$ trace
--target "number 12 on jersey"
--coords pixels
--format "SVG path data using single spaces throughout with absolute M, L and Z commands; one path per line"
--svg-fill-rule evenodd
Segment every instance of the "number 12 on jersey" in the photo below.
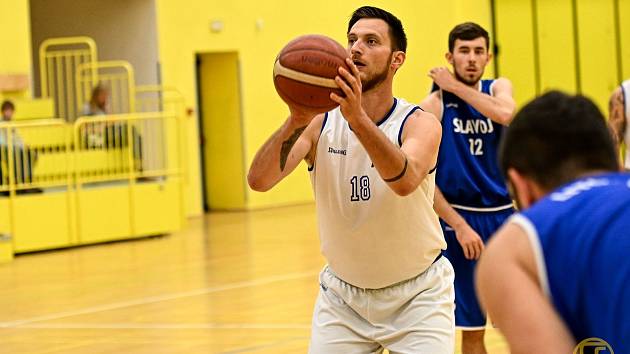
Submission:
M 476 156 L 483 155 L 483 140 L 479 138 L 474 139 L 470 138 L 468 139 L 470 146 L 470 154 Z
M 368 176 L 353 176 L 350 181 L 351 187 L 351 201 L 366 201 L 370 199 L 370 182 Z

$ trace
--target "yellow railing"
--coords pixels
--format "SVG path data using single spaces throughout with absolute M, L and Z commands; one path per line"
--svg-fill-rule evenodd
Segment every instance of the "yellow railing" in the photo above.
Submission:
M 133 182 L 136 178 L 148 178 L 163 177 L 180 173 L 178 161 L 169 161 L 169 150 L 173 150 L 173 154 L 177 153 L 179 143 L 178 128 L 178 117 L 171 112 L 146 112 L 139 113 L 99 116 L 86 116 L 78 118 L 74 125 L 75 164 L 74 168 L 78 183 L 113 181 L 123 179 Z
M 58 119 L 34 122 L 0 124 L 0 217 L 0 231 L 12 235 L 15 253 L 144 236 L 174 231 L 185 222 L 183 203 L 180 141 L 181 117 L 171 112 L 145 112 L 127 114 L 79 117 L 72 125 Z M 29 215 L 37 215 L 37 222 L 33 222 Z
M 78 108 L 75 80 L 76 70 L 80 65 L 97 61 L 97 49 L 95 43 L 90 37 L 77 37 L 55 38 L 45 40 L 40 46 L 39 51 L 40 78 L 41 96 L 45 98 L 53 98 L 55 105 L 55 112 L 57 117 L 61 117 L 71 122 L 80 114 Z M 96 71 L 89 73 L 96 82 Z
M 109 94 L 109 100 L 107 110 L 107 114 L 115 114 L 130 113 L 135 111 L 135 81 L 133 68 L 128 62 L 118 60 L 116 61 L 107 61 L 83 63 L 77 67 L 75 82 L 76 84 L 75 91 L 78 97 L 77 102 L 77 109 L 84 115 L 88 114 L 86 108 L 90 101 L 92 90 L 98 85 L 105 87 Z
M 180 190 L 180 202 L 183 206 L 185 202 L 184 193 L 185 187 L 190 181 L 188 171 L 188 156 L 186 153 L 187 132 L 185 128 L 186 109 L 184 96 L 180 91 L 173 87 L 158 85 L 142 85 L 136 87 L 136 112 L 142 112 L 161 111 L 173 114 L 177 117 L 176 127 L 177 141 L 177 145 L 176 149 L 168 149 L 169 154 L 168 159 L 171 161 L 176 161 L 180 169 L 182 183 L 179 184 Z M 180 215 L 183 225 L 186 219 L 186 211 L 182 206 Z
M 44 188 L 68 185 L 70 180 L 69 165 L 70 167 L 69 154 L 72 135 L 67 125 L 59 119 L 51 119 L 27 122 L 5 123 L 0 126 L 0 191 L 13 195 L 22 191 L 26 192 L 35 188 Z M 45 156 L 56 156 L 55 161 L 46 160 Z

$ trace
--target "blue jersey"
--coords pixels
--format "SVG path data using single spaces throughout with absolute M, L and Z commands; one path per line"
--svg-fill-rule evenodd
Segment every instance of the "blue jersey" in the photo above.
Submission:
M 630 174 L 612 173 L 578 179 L 558 189 L 521 214 L 513 217 L 512 221 L 523 226 L 527 232 L 537 259 L 541 284 L 561 317 L 567 325 L 577 342 L 592 337 L 601 338 L 610 344 L 615 353 L 630 353 Z
M 436 183 L 449 203 L 461 206 L 477 208 L 491 208 L 500 207 L 513 204 L 507 190 L 504 178 L 498 166 L 497 157 L 498 144 L 504 128 L 501 124 L 493 122 L 457 96 L 447 91 L 442 91 L 443 112 L 442 117 L 442 140 L 440 146 L 437 166 Z M 480 80 L 480 90 L 485 94 L 491 94 L 491 90 L 494 80 Z

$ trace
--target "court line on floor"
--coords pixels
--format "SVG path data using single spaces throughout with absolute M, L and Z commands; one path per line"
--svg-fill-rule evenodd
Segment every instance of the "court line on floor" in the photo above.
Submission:
M 42 316 L 38 316 L 25 319 L 5 322 L 0 322 L 0 328 L 9 328 L 22 326 L 27 324 L 76 316 L 111 310 L 115 310 L 123 308 L 179 299 L 230 290 L 271 284 L 272 283 L 305 278 L 318 275 L 319 271 L 315 272 L 302 272 L 270 277 L 257 280 L 240 282 L 231 284 L 211 287 L 189 291 L 163 295 L 154 296 L 102 305 L 76 310 L 60 312 Z
M 226 351 L 221 352 L 218 354 L 231 354 L 244 353 L 254 351 L 258 351 L 262 349 L 268 349 L 288 344 L 288 343 L 300 340 L 308 340 L 310 337 L 292 337 L 266 344 L 244 347 L 237 349 Z
M 311 329 L 311 324 L 287 323 L 194 323 L 62 323 L 40 324 L 28 324 L 20 325 L 19 328 L 40 329 L 253 329 L 290 329 Z

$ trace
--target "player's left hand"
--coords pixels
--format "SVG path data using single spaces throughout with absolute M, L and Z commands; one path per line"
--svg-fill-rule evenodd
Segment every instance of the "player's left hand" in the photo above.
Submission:
M 334 93 L 330 93 L 330 98 L 335 102 L 339 104 L 342 114 L 350 124 L 366 114 L 361 105 L 362 95 L 362 85 L 359 70 L 350 58 L 346 58 L 346 62 L 352 71 L 350 72 L 341 67 L 338 70 L 339 75 L 334 78 L 337 84 L 344 93 L 346 97 L 342 97 Z
M 432 79 L 442 90 L 449 91 L 453 91 L 453 88 L 458 82 L 454 75 L 450 71 L 447 67 L 435 67 L 429 71 L 428 76 L 432 78 Z

